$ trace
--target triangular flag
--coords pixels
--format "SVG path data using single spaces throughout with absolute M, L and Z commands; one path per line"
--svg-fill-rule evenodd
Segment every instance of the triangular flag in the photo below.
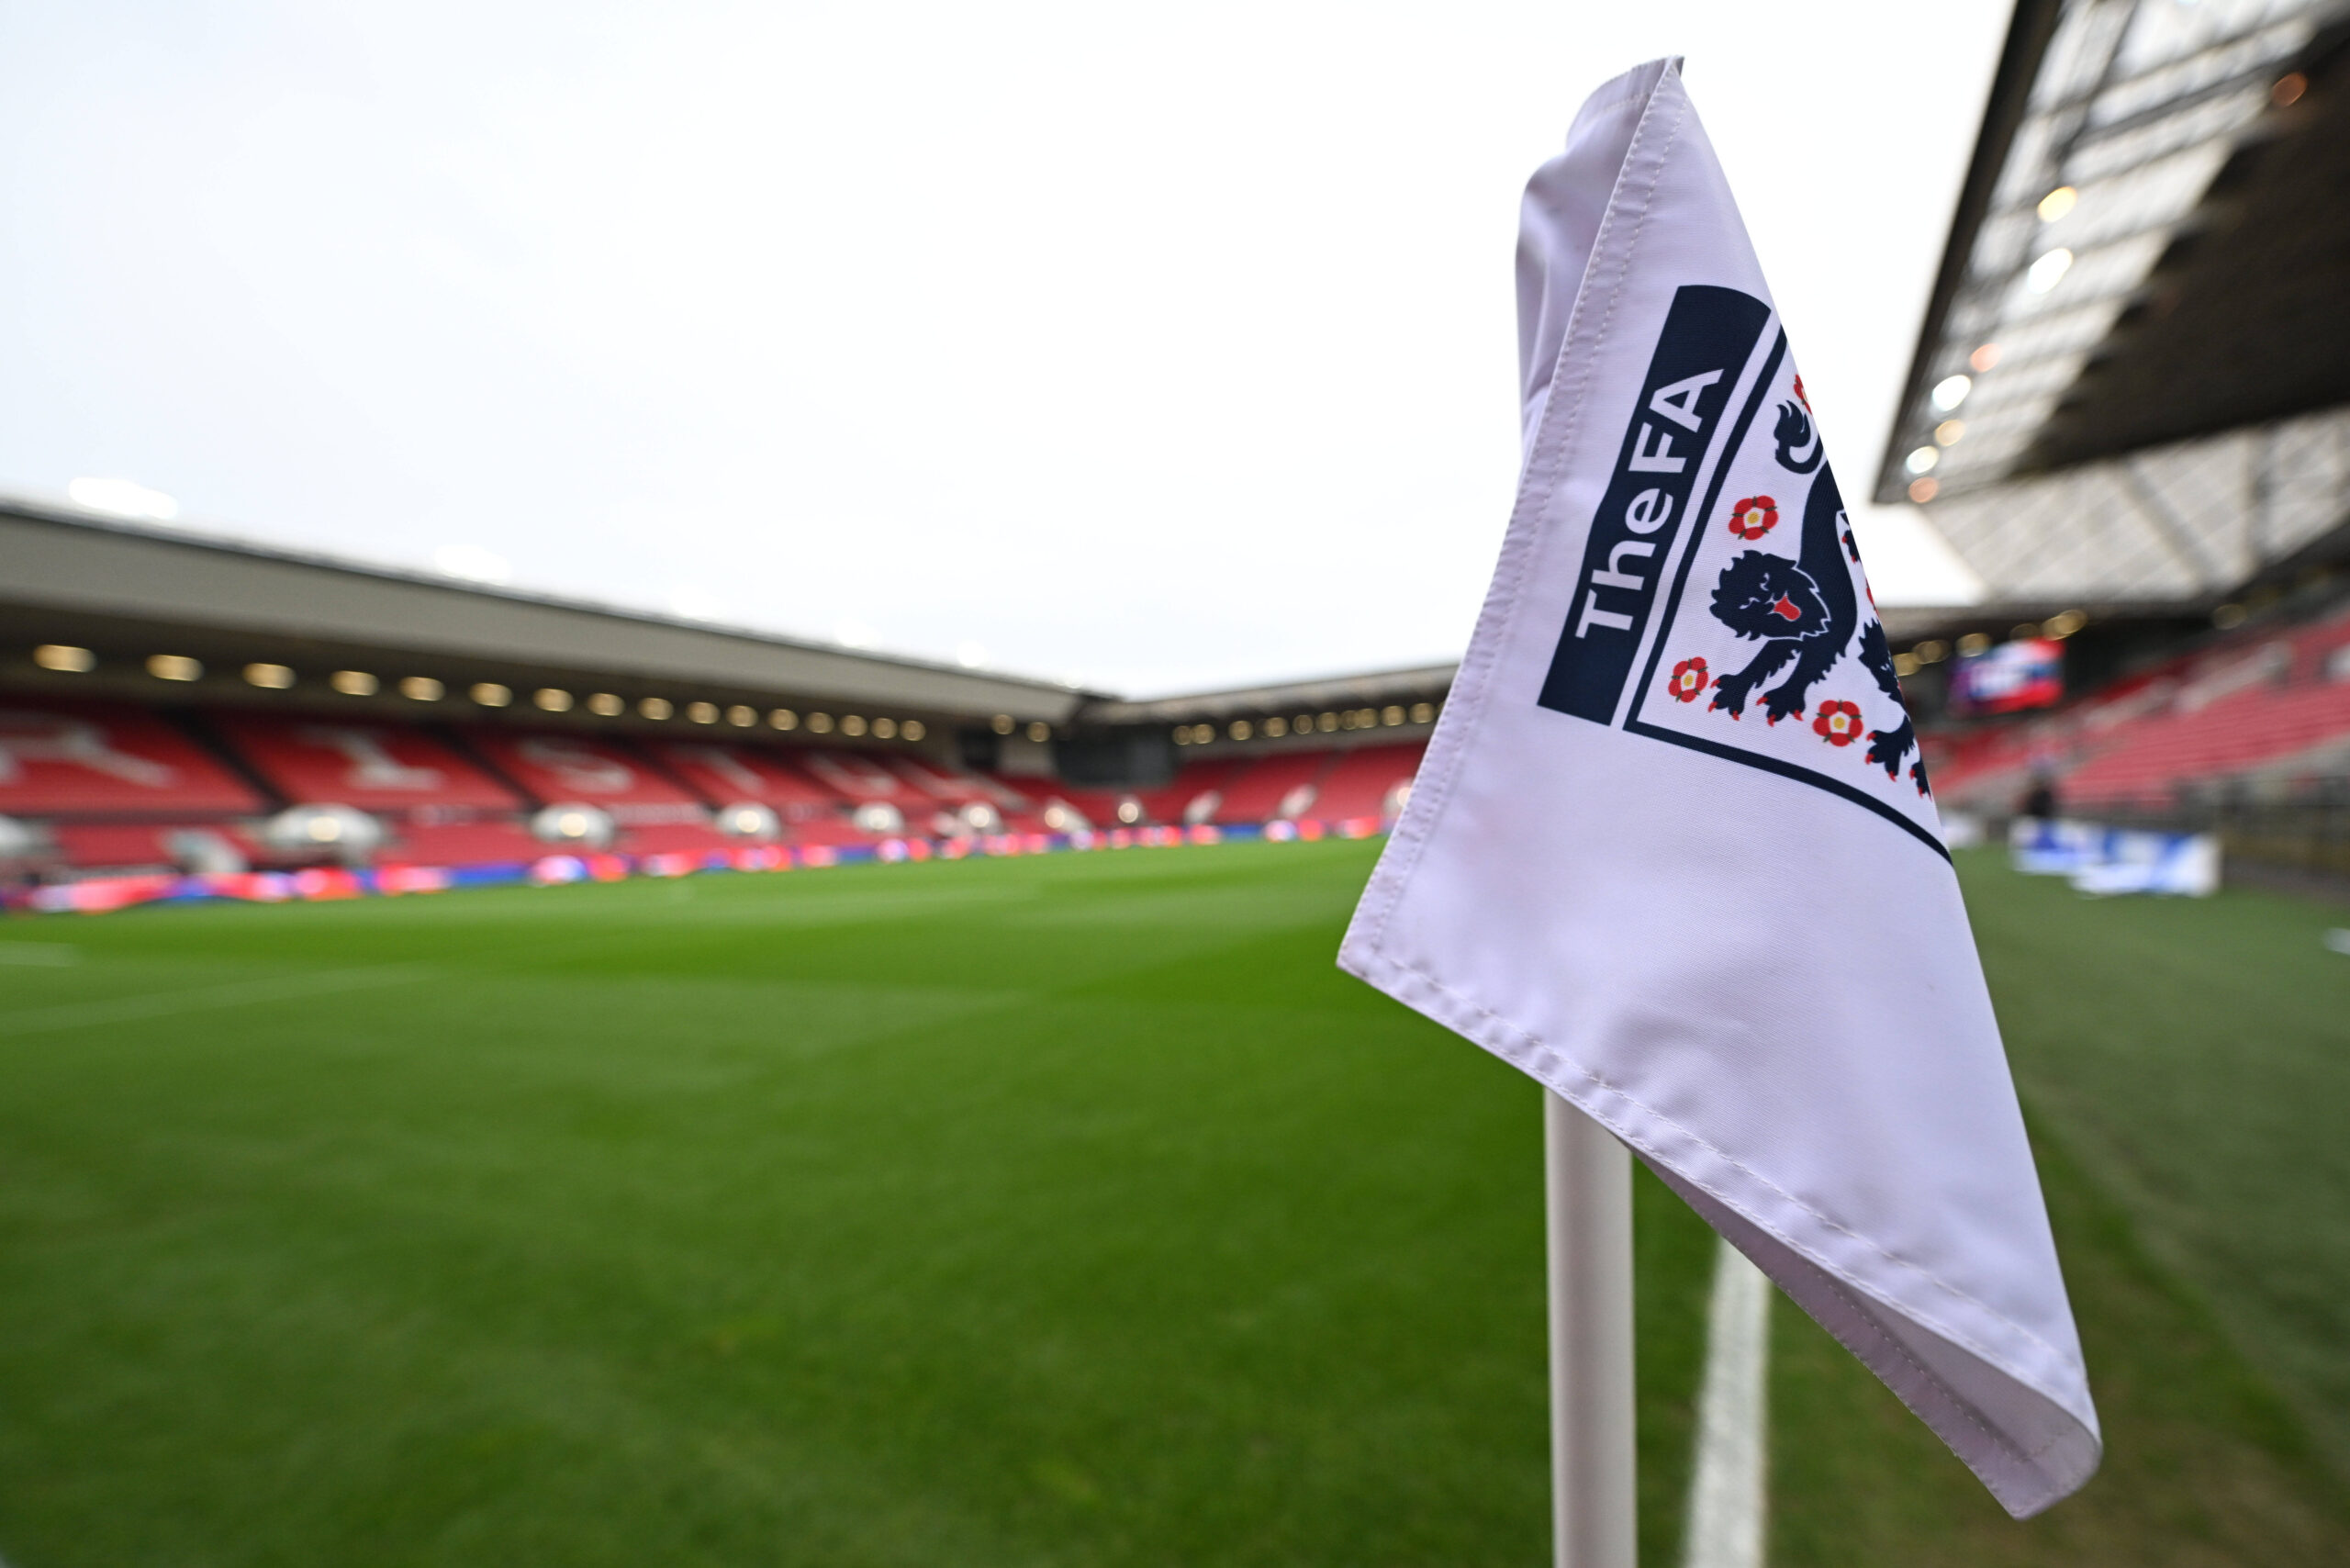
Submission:
M 1599 89 L 1527 191 L 1519 260 L 1525 455 L 1519 492 L 1492 588 L 1414 790 L 1347 934 L 1340 965 L 1539 1079 L 1617 1135 L 1890 1386 L 2020 1518 L 2080 1487 L 2099 1462 L 2099 1431 L 2030 1149 L 1959 891 L 1856 546 L 1785 337 L 1729 188 L 1673 61 L 1655 61 Z

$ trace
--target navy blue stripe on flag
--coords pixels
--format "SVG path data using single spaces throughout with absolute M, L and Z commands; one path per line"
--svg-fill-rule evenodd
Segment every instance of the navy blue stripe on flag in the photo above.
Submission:
M 1572 601 L 1538 701 L 1546 708 L 1603 724 L 1611 723 L 1659 599 L 1659 578 L 1691 513 L 1691 489 L 1719 430 L 1732 392 L 1772 314 L 1765 303 L 1739 290 L 1694 284 L 1676 289 L 1626 430 L 1610 482 L 1592 522 Z

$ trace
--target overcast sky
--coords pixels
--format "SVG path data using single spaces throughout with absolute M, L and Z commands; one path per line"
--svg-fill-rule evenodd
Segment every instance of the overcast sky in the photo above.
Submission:
M 1676 50 L 1745 212 L 1849 494 L 1871 484 L 2007 22 L 2003 4 L 1288 5 L 1142 6 L 229 3 L 0 0 L 0 487 L 54 496 L 79 477 L 128 478 L 177 498 L 181 524 L 422 567 L 453 545 L 504 560 L 516 585 L 1146 692 L 1452 658 L 1466 640 L 1505 521 L 1516 465 L 1512 264 L 1518 194 L 1591 87 L 1643 59 Z M 1861 520 L 1881 600 L 1963 598 L 1967 574 L 1906 507 Z

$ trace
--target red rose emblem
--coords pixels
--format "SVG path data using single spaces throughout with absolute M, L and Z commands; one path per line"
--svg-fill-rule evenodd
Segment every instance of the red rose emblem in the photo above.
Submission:
M 1808 412 L 1810 407 L 1801 376 L 1797 375 L 1794 378 L 1793 386 L 1794 395 Z
M 1860 711 L 1856 704 L 1847 700 L 1830 700 L 1821 703 L 1813 726 L 1817 733 L 1836 747 L 1847 746 L 1859 739 L 1863 732 Z
M 1707 662 L 1700 656 L 1681 661 L 1674 666 L 1668 683 L 1668 690 L 1674 699 L 1684 703 L 1695 700 L 1711 684 Z
M 1774 499 L 1767 495 L 1740 498 L 1735 503 L 1729 525 L 1729 532 L 1741 539 L 1750 541 L 1761 538 L 1777 526 L 1779 515 Z

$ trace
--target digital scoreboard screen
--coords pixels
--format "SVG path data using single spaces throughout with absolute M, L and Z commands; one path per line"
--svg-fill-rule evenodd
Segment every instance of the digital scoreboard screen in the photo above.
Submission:
M 1949 704 L 1954 713 L 1969 715 L 2003 713 L 2055 704 L 2063 695 L 2063 654 L 2061 642 L 2035 637 L 2010 642 L 1980 654 L 1960 656 L 1953 670 Z

